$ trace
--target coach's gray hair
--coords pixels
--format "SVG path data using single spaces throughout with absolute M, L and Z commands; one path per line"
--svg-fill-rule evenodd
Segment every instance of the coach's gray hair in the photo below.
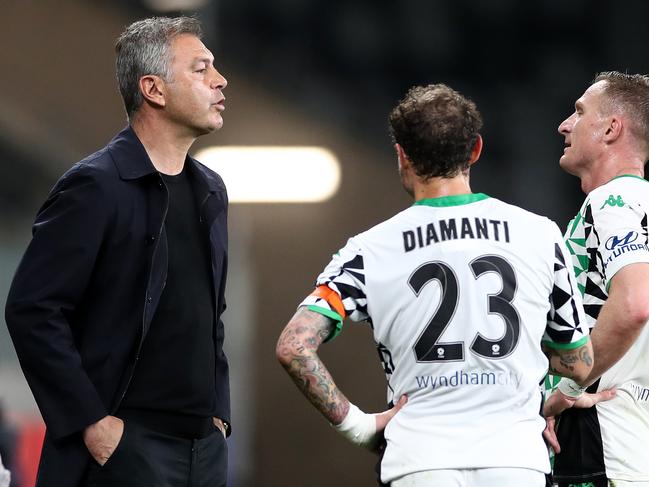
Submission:
M 156 75 L 167 81 L 171 81 L 171 63 L 170 46 L 173 39 L 182 34 L 190 34 L 202 39 L 202 29 L 200 23 L 197 19 L 189 17 L 178 17 L 174 18 L 160 17 L 153 17 L 135 22 L 126 28 L 116 41 L 116 72 L 119 89 L 124 101 L 126 111 L 129 118 L 139 109 L 143 102 L 143 98 L 139 88 L 139 81 L 142 76 L 151 75 Z

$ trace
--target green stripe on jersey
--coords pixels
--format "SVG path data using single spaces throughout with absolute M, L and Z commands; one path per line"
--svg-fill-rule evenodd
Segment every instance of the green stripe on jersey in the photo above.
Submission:
M 617 176 L 612 179 L 611 181 L 617 179 L 625 177 L 629 177 L 639 179 L 648 182 L 645 178 L 635 175 L 628 174 L 624 174 L 624 175 Z
M 582 219 L 583 219 L 581 213 L 578 213 L 574 219 L 571 226 L 570 233 L 572 235 Z
M 489 196 L 483 193 L 470 193 L 472 194 L 453 195 L 434 198 L 427 198 L 416 201 L 413 206 L 420 206 L 443 207 L 456 206 L 468 204 L 489 198 Z
M 341 332 L 343 325 L 343 320 L 341 316 L 336 312 L 329 309 L 314 305 L 310 305 L 306 308 L 312 311 L 321 314 L 330 318 L 336 322 L 334 330 L 330 334 L 324 341 L 325 342 L 332 340 Z
M 570 350 L 578 348 L 586 344 L 589 339 L 589 336 L 585 336 L 576 342 L 568 343 L 558 343 L 551 341 L 543 340 L 542 343 L 551 348 L 562 350 Z

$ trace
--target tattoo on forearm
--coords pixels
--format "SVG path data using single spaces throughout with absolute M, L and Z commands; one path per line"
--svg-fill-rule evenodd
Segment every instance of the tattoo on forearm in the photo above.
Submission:
M 580 351 L 580 357 L 581 361 L 585 363 L 586 365 L 591 366 L 593 363 L 593 359 L 590 353 L 590 349 L 584 348 Z
M 331 422 L 337 424 L 343 420 L 348 410 L 348 401 L 336 386 L 329 372 L 316 353 L 319 346 L 330 334 L 334 323 L 326 317 L 301 308 L 285 328 L 278 341 L 277 348 L 277 354 L 283 366 L 301 391 L 314 406 Z
M 575 365 L 578 361 L 578 357 L 577 354 L 570 352 L 564 353 L 559 356 L 560 364 L 565 369 L 570 371 L 574 371 Z
M 544 346 L 543 349 L 550 362 L 549 367 L 549 372 L 553 374 L 560 375 L 568 377 L 572 377 L 575 368 L 583 363 L 585 365 L 589 367 L 593 365 L 593 359 L 589 348 L 585 347 L 581 347 L 575 350 L 567 350 L 559 351 L 552 348 Z

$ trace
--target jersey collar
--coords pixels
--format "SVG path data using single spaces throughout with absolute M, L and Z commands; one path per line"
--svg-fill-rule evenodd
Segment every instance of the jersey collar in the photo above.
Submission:
M 456 206 L 468 204 L 483 200 L 489 198 L 489 196 L 483 193 L 470 193 L 472 194 L 452 195 L 434 198 L 426 198 L 415 202 L 413 206 L 420 206 L 443 207 Z
M 636 175 L 628 174 L 624 174 L 615 177 L 610 180 L 612 181 L 620 178 L 627 177 L 639 179 L 644 181 L 648 181 L 644 178 Z

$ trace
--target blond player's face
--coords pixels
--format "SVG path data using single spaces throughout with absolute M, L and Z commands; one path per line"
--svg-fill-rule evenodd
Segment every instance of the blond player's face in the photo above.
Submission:
M 172 57 L 171 66 L 171 79 L 165 83 L 166 92 L 165 97 L 165 109 L 167 116 L 179 125 L 188 129 L 194 135 L 201 135 L 221 128 L 223 124 L 221 113 L 225 108 L 223 90 L 227 84 L 226 80 L 216 69 L 213 64 L 214 58 L 212 54 L 198 38 L 192 35 L 185 34 L 177 37 L 172 41 L 171 50 Z
M 563 154 L 560 159 L 560 165 L 566 172 L 578 176 L 595 160 L 604 148 L 603 137 L 607 129 L 607 119 L 602 112 L 602 101 L 605 96 L 603 92 L 605 81 L 599 81 L 588 88 L 580 98 L 575 102 L 575 112 L 559 125 L 558 130 L 564 137 L 565 146 Z

